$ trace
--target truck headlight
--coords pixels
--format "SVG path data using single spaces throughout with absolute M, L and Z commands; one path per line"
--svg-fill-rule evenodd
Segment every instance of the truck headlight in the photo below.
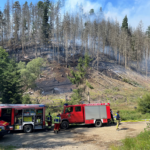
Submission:
M 5 130 L 4 126 L 0 126 L 0 129 Z

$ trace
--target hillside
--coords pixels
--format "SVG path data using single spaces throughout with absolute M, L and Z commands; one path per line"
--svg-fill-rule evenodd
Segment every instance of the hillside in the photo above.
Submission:
M 99 72 L 93 68 L 92 67 L 89 73 L 89 81 L 94 88 L 94 89 L 90 91 L 90 98 L 91 102 L 100 102 L 123 103 L 128 103 L 137 102 L 138 99 L 141 98 L 143 94 L 147 93 L 150 89 L 149 82 L 150 84 L 150 78 L 142 75 L 130 69 L 126 69 L 122 66 L 117 64 L 113 60 L 109 59 L 105 55 L 100 58 L 99 68 Z M 68 100 L 72 93 L 72 91 L 75 87 L 75 85 L 72 85 L 70 81 L 68 80 L 67 75 L 70 74 L 70 69 L 62 65 L 55 62 L 49 61 L 48 60 L 46 66 L 42 68 L 42 72 L 39 79 L 36 80 L 36 85 L 38 86 L 34 89 L 29 89 L 28 91 L 31 95 L 32 100 L 36 101 L 37 100 L 41 103 L 54 105 L 54 103 L 57 104 L 61 101 L 65 101 L 66 97 Z M 75 70 L 75 65 L 74 67 L 70 67 Z M 77 57 L 75 61 L 77 62 Z

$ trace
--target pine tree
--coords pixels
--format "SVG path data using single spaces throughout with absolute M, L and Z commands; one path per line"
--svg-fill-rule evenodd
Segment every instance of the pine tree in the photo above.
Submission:
M 20 25 L 20 21 L 21 17 L 20 19 L 21 12 L 21 8 L 19 2 L 20 1 L 16 1 L 13 5 L 14 13 L 14 34 L 13 34 L 15 41 L 15 43 L 17 43 L 19 39 L 19 35 Z
M 94 15 L 94 9 L 91 9 L 89 13 L 91 14 L 89 15 Z
M 6 21 L 4 17 L 4 15 L 0 10 L 0 29 L 1 33 L 0 33 L 2 44 L 2 48 L 4 44 L 4 31 L 6 23 L 5 21 Z
M 48 22 L 49 18 L 48 15 L 49 7 L 50 3 L 49 0 L 46 0 L 43 4 L 43 14 L 42 27 L 43 41 L 43 43 L 47 44 L 46 43 L 48 42 L 49 32 L 48 33 L 49 29 L 49 25 Z
M 83 59 L 80 57 L 78 61 L 77 71 L 75 71 L 71 70 L 72 77 L 69 77 L 68 75 L 68 79 L 72 82 L 70 83 L 76 84 L 77 89 L 75 89 L 74 88 L 73 93 L 71 97 L 71 100 L 74 101 L 81 102 L 81 100 L 87 100 L 88 97 L 89 99 L 89 89 L 93 89 L 93 88 L 88 81 L 87 76 L 89 67 L 89 63 L 91 60 L 87 54 L 86 54 L 84 59 Z M 90 99 L 89 102 L 90 104 Z
M 17 65 L 14 61 L 9 59 L 8 56 L 8 54 L 4 49 L 0 48 L 0 80 L 0 101 L 3 103 L 10 104 L 14 104 L 21 103 L 22 95 L 21 77 L 19 70 L 17 67 Z
M 127 15 L 126 15 L 123 20 L 122 25 L 122 29 L 128 30 L 128 20 Z
M 150 37 L 150 26 L 148 26 L 146 33 L 146 34 L 148 37 L 149 39 Z

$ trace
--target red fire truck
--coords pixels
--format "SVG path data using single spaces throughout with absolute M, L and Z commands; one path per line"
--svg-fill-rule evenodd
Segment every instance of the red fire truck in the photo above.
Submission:
M 33 131 L 35 129 L 44 129 L 45 127 L 45 105 L 41 104 L 0 104 L 0 120 L 1 120 L 5 121 L 9 123 L 9 129 L 12 130 L 24 130 L 24 132 L 29 133 Z
M 93 104 L 86 104 L 72 105 L 64 106 L 64 109 L 61 115 L 61 117 L 62 121 L 61 126 L 63 129 L 67 129 L 69 126 L 69 124 L 78 123 L 91 124 L 95 124 L 96 127 L 101 127 L 103 123 L 109 123 L 107 122 L 111 119 L 110 108 L 110 104 L 108 103 L 95 103 Z

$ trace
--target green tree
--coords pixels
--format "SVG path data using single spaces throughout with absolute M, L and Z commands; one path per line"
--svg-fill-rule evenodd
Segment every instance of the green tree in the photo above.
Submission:
M 31 88 L 35 87 L 35 81 L 39 76 L 41 72 L 41 69 L 40 69 L 42 66 L 44 62 L 45 61 L 41 58 L 38 58 L 34 59 L 31 61 L 26 65 L 25 66 L 25 62 L 20 62 L 18 63 L 18 67 L 20 71 L 23 83 L 25 90 L 29 88 Z
M 45 0 L 45 2 L 39 1 L 38 4 L 38 8 L 43 12 L 42 19 L 42 27 L 41 25 L 42 35 L 43 43 L 46 44 L 47 44 L 49 36 L 49 28 L 50 26 L 48 22 L 49 18 L 48 16 L 50 5 L 50 4 L 49 0 Z
M 69 77 L 68 75 L 69 80 L 74 84 L 76 84 L 77 89 L 74 89 L 71 98 L 72 101 L 76 101 L 79 102 L 83 100 L 87 100 L 87 97 L 89 101 L 89 89 L 93 89 L 93 88 L 88 81 L 88 79 L 87 74 L 88 76 L 89 63 L 91 60 L 87 54 L 86 54 L 84 59 L 80 58 L 79 58 L 78 62 L 77 71 L 75 71 L 71 70 L 72 77 Z
M 126 15 L 123 20 L 122 25 L 122 27 L 120 28 L 127 30 L 128 32 L 128 20 L 127 15 Z
M 4 44 L 4 30 L 6 25 L 6 21 L 4 17 L 4 15 L 0 10 L 0 35 L 2 43 L 1 46 L 2 44 L 2 48 Z
M 0 48 L 0 80 L 0 101 L 3 103 L 10 104 L 14 104 L 21 103 L 22 96 L 22 92 L 21 77 L 20 73 L 17 67 L 17 64 L 12 60 L 8 58 L 8 54 L 4 49 Z
M 146 113 L 150 113 L 150 94 L 146 94 L 148 95 L 144 95 L 142 99 L 139 100 L 138 105 L 138 107 L 139 105 L 138 110 L 144 114 Z
M 43 9 L 43 2 L 41 1 L 39 1 L 37 5 L 39 9 L 40 8 Z
M 15 43 L 17 43 L 19 39 L 19 34 L 18 36 L 20 28 L 20 24 L 21 16 L 20 18 L 21 12 L 21 7 L 19 1 L 17 1 L 13 4 L 14 16 L 14 23 L 13 21 L 14 25 L 14 31 L 13 35 L 15 40 Z
M 22 99 L 22 104 L 31 104 L 30 95 L 29 94 L 25 94 Z
M 150 26 L 148 26 L 146 33 L 146 34 L 150 39 Z
M 94 9 L 91 9 L 89 13 L 91 14 L 89 15 L 94 15 Z

